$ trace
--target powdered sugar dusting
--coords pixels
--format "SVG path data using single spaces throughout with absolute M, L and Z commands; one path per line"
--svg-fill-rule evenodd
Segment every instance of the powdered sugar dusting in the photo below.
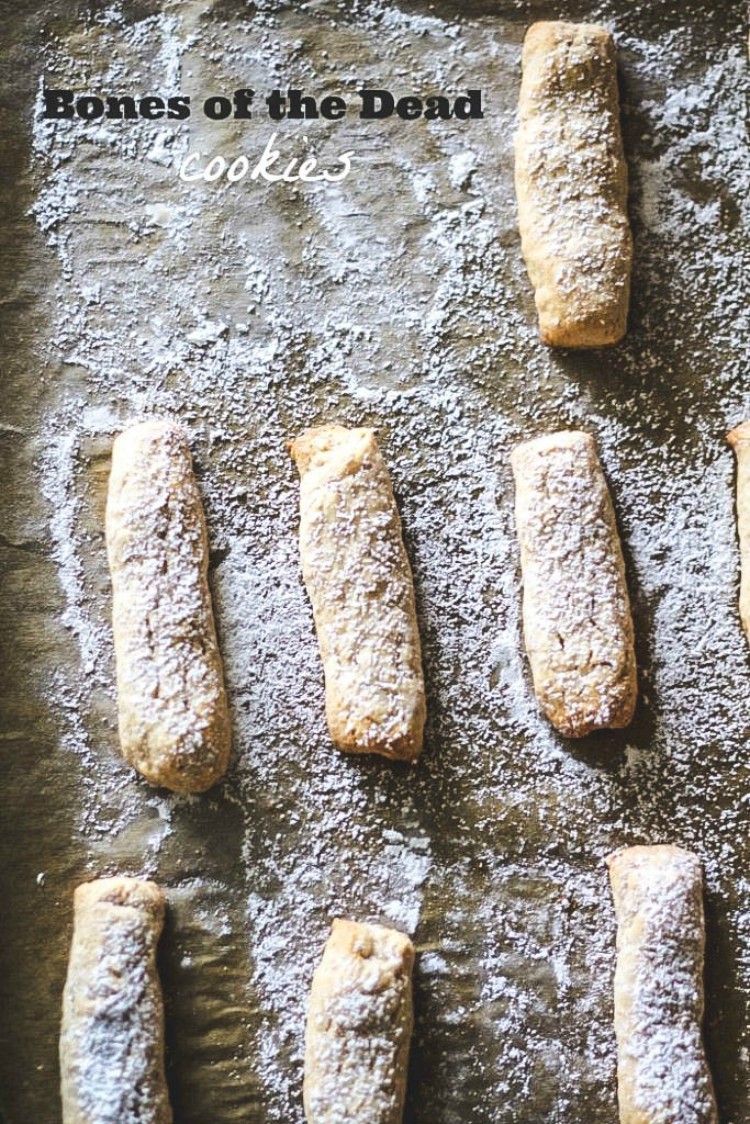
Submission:
M 414 948 L 404 935 L 382 927 L 336 919 L 312 983 L 306 1037 L 304 1101 L 307 1115 L 325 1124 L 368 1124 L 372 1121 L 397 1124 L 402 1120 L 413 1012 L 411 978 Z
M 602 728 L 621 728 L 630 724 L 636 703 L 636 678 L 631 617 L 623 561 L 610 498 L 600 470 L 594 443 L 587 433 L 563 431 L 522 443 L 513 451 L 512 462 L 516 486 L 516 513 L 524 584 L 523 601 L 524 635 L 539 704 L 558 730 L 568 736 L 581 736 Z
M 64 1112 L 69 1119 L 96 1119 L 105 1124 L 172 1124 L 165 1079 L 163 1049 L 163 1005 L 156 965 L 156 948 L 163 923 L 164 903 L 156 886 L 129 879 L 106 879 L 87 884 L 76 896 L 76 925 L 64 997 L 61 1039 L 61 1066 Z
M 304 579 L 312 604 L 325 671 L 327 721 L 335 744 L 345 750 L 378 752 L 397 759 L 416 760 L 421 752 L 425 713 L 424 686 L 411 571 L 402 541 L 401 529 L 387 470 L 372 430 L 347 430 L 343 427 L 317 427 L 299 436 L 290 446 L 301 476 L 300 549 Z
M 417 941 L 416 1025 L 409 1111 L 415 1121 L 611 1121 L 616 1110 L 612 997 L 614 922 L 601 857 L 624 842 L 677 840 L 705 860 L 709 918 L 708 1036 L 723 1115 L 736 1124 L 747 1116 L 750 966 L 742 949 L 747 925 L 747 740 L 750 663 L 736 613 L 737 553 L 732 505 L 733 466 L 724 431 L 749 413 L 747 244 L 746 43 L 739 17 L 698 2 L 680 20 L 653 6 L 600 3 L 584 15 L 612 26 L 623 72 L 623 115 L 636 249 L 630 334 L 615 350 L 576 357 L 543 349 L 518 239 L 510 155 L 527 6 L 416 9 L 411 3 L 256 3 L 252 9 L 217 0 L 149 16 L 109 3 L 86 38 L 64 26 L 48 41 L 46 83 L 61 87 L 160 90 L 169 79 L 195 95 L 292 83 L 352 94 L 364 79 L 402 92 L 483 88 L 487 114 L 482 122 L 281 122 L 277 142 L 296 155 L 306 134 L 324 160 L 354 149 L 353 173 L 334 189 L 181 184 L 166 153 L 261 151 L 269 131 L 264 123 L 155 122 L 35 124 L 36 221 L 56 262 L 45 338 L 35 342 L 45 382 L 36 483 L 45 492 L 66 620 L 80 644 L 80 665 L 50 668 L 44 695 L 61 728 L 60 754 L 87 779 L 80 807 L 64 811 L 89 867 L 65 871 L 60 898 L 92 868 L 145 869 L 165 886 L 176 919 L 163 948 L 177 1014 L 169 1046 L 182 1119 L 299 1123 L 305 996 L 334 915 L 403 927 Z M 226 784 L 201 800 L 154 793 L 119 761 L 102 516 L 112 436 L 135 417 L 176 416 L 188 431 L 210 532 L 212 589 L 233 723 L 234 756 Z M 391 473 L 414 575 L 428 696 L 427 747 L 417 769 L 335 753 L 325 731 L 321 661 L 297 557 L 298 482 L 284 445 L 309 424 L 373 425 Z M 518 555 L 508 454 L 519 440 L 569 426 L 594 434 L 616 508 L 634 614 L 641 700 L 633 727 L 572 745 L 558 738 L 537 711 L 521 640 Z M 10 1087 L 22 1117 L 40 1119 L 56 1095 L 51 1075 L 35 1091 Z M 47 996 L 40 1050 L 53 1057 L 58 1012 Z M 222 934 L 188 919 L 221 903 Z
M 123 754 L 129 762 L 154 783 L 181 792 L 203 792 L 222 777 L 229 758 L 229 726 L 221 666 L 207 581 L 208 549 L 205 525 L 185 433 L 176 424 L 155 419 L 129 428 L 117 438 L 113 450 L 106 514 L 107 548 L 112 582 L 113 630 L 117 660 L 119 731 Z
M 632 258 L 632 240 L 626 212 L 627 170 L 621 142 L 615 54 L 611 36 L 606 28 L 554 21 L 536 24 L 527 35 L 523 51 L 523 77 L 519 106 L 519 124 L 515 147 L 519 221 L 524 255 L 535 292 L 543 339 L 558 346 L 599 346 L 616 342 L 624 335 Z
M 714 1124 L 718 1118 L 701 1033 L 704 1004 L 702 975 L 705 940 L 702 899 L 702 874 L 700 864 L 689 852 L 670 846 L 626 848 L 608 858 L 618 924 L 615 1015 L 618 1044 L 618 1093 L 621 1115 L 641 1113 L 657 1119 Z

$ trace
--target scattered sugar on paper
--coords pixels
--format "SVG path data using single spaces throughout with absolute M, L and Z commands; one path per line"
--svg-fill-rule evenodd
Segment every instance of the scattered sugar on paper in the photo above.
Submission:
M 294 80 L 340 85 L 340 43 L 364 62 L 344 75 L 352 85 L 377 62 L 384 86 L 482 85 L 492 113 L 470 133 L 430 126 L 401 143 L 397 128 L 315 127 L 322 158 L 355 147 L 361 163 L 337 189 L 254 185 L 237 190 L 182 187 L 163 159 L 187 152 L 194 123 L 174 125 L 171 143 L 148 123 L 91 126 L 35 122 L 40 188 L 35 215 L 61 265 L 39 480 L 50 502 L 51 534 L 85 676 L 60 668 L 49 695 L 65 712 L 64 751 L 84 753 L 92 765 L 82 831 L 114 838 L 142 813 L 143 790 L 131 790 L 110 822 L 97 809 L 116 809 L 123 776 L 113 739 L 91 743 L 92 695 L 115 716 L 103 543 L 80 528 L 95 526 L 103 488 L 90 466 L 119 427 L 144 415 L 175 413 L 190 431 L 215 557 L 212 580 L 234 722 L 234 761 L 224 799 L 240 805 L 245 822 L 242 871 L 227 871 L 227 895 L 247 895 L 246 941 L 257 999 L 259 1070 L 268 1121 L 298 1122 L 306 990 L 334 915 L 394 923 L 422 942 L 415 1049 L 423 1066 L 412 1109 L 419 1120 L 492 1119 L 510 1120 L 518 1103 L 560 1122 L 611 1118 L 614 1110 L 611 999 L 614 930 L 601 857 L 619 843 L 676 839 L 706 860 L 708 890 L 734 943 L 748 910 L 744 847 L 748 660 L 737 622 L 731 455 L 722 445 L 724 429 L 750 411 L 750 392 L 743 390 L 750 300 L 739 262 L 748 216 L 742 46 L 721 45 L 687 78 L 680 66 L 679 31 L 645 43 L 603 3 L 624 55 L 630 100 L 637 304 L 632 335 L 611 359 L 585 356 L 577 365 L 540 347 L 518 247 L 509 170 L 515 103 L 510 94 L 522 28 L 480 20 L 416 16 L 381 2 L 292 10 L 282 3 L 258 3 L 252 20 L 186 14 L 128 22 L 113 5 L 105 10 L 86 70 L 92 89 L 129 88 L 137 82 L 222 90 L 239 73 L 263 86 Z M 392 473 L 416 580 L 430 707 L 427 754 L 415 771 L 338 756 L 326 738 L 319 656 L 296 554 L 297 484 L 284 444 L 306 425 L 331 420 L 376 426 Z M 642 717 L 632 733 L 582 749 L 559 741 L 537 713 L 521 648 L 518 565 L 507 454 L 517 439 L 570 424 L 595 433 L 617 507 L 640 634 Z M 63 87 L 79 71 L 78 45 L 57 44 L 48 71 Z M 189 804 L 156 794 L 175 832 Z M 221 146 L 255 144 L 258 135 L 228 128 Z M 748 1000 L 750 964 L 742 960 L 735 983 Z M 720 366 L 704 394 L 691 373 Z M 107 256 L 98 253 L 92 222 L 107 229 Z M 289 125 L 280 137 L 296 151 L 303 130 Z M 697 167 L 706 199 L 679 172 Z M 707 276 L 719 298 L 706 309 Z M 737 1068 L 747 1076 L 747 1035 Z

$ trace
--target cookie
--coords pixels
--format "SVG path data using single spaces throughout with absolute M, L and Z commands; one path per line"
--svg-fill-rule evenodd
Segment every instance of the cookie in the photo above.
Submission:
M 628 173 L 621 140 L 615 50 L 611 34 L 602 26 L 557 21 L 533 23 L 526 36 L 523 49 L 523 73 L 519 106 L 519 125 L 515 140 L 515 177 L 522 250 L 535 295 L 542 341 L 554 347 L 589 348 L 617 343 L 626 333 L 632 259 L 632 238 L 627 215 Z
M 727 436 L 728 441 L 735 451 L 737 462 L 736 504 L 741 568 L 739 607 L 742 626 L 746 635 L 750 641 L 750 422 L 746 421 L 731 430 Z
M 618 1096 L 620 1124 L 717 1124 L 718 1118 L 711 1077 L 702 1040 L 704 1004 L 703 966 L 705 943 L 702 866 L 696 856 L 674 845 L 632 846 L 611 854 L 607 859 L 617 921 L 617 960 L 614 989 L 614 1015 L 618 1054 Z
M 162 891 L 152 882 L 116 876 L 86 883 L 76 889 L 74 897 L 74 929 L 63 1002 L 60 1055 L 63 1124 L 171 1124 L 172 1118 L 164 1069 L 164 1016 L 161 989 L 156 966 L 156 949 L 163 925 L 165 905 Z
M 127 429 L 114 442 L 106 515 L 106 535 L 113 594 L 113 626 L 117 671 L 119 731 L 123 755 L 149 782 L 180 792 L 202 792 L 216 783 L 226 771 L 230 754 L 230 723 L 207 575 L 209 554 L 205 521 L 186 435 L 173 421 L 151 420 Z
M 306 1124 L 401 1124 L 406 1087 L 408 1059 L 413 1020 L 411 977 L 415 952 L 410 938 L 390 928 L 345 920 L 335 920 L 322 958 L 314 974 L 308 1007 L 303 1094 Z
M 630 724 L 636 703 L 637 685 L 633 629 L 624 563 L 611 500 L 592 437 L 581 431 L 560 431 L 517 445 L 511 457 L 516 486 L 515 514 L 521 553 L 524 635 L 537 700 L 548 719 L 565 737 L 580 737 L 601 728 L 620 728 Z
M 338 749 L 358 753 L 373 753 L 413 762 L 421 753 L 425 718 L 425 692 L 412 575 L 388 472 L 372 429 L 331 425 L 307 430 L 289 446 L 301 476 L 300 547 L 303 576 L 312 606 L 325 675 L 326 715 L 331 736 Z

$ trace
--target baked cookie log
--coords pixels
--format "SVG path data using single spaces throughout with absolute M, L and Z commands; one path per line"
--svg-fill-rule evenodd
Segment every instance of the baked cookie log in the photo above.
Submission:
M 401 1124 L 406 1087 L 409 1048 L 413 1022 L 411 977 L 415 951 L 409 938 L 397 931 L 380 926 L 335 919 L 322 959 L 314 974 L 308 1008 L 303 1096 L 307 1124 Z
M 515 177 L 522 250 L 535 294 L 541 338 L 548 345 L 573 348 L 598 347 L 618 342 L 626 332 L 632 258 L 632 238 L 627 215 L 628 176 L 621 138 L 615 48 L 608 29 L 596 25 L 554 21 L 533 23 L 526 36 L 523 49 L 523 71 L 519 107 L 519 125 L 515 140 Z
M 518 445 L 510 456 L 516 484 L 516 520 L 521 552 L 524 635 L 537 698 L 545 715 L 565 737 L 580 737 L 600 728 L 620 728 L 630 724 L 636 703 L 637 687 L 633 631 L 623 558 L 610 497 L 592 437 L 581 431 L 560 431 Z
M 421 753 L 425 718 L 425 694 L 412 574 L 402 539 L 401 525 L 387 470 L 372 429 L 330 425 L 307 430 L 289 446 L 301 476 L 300 545 L 303 576 L 311 602 L 325 672 L 326 714 L 331 737 L 339 749 L 361 753 L 376 752 L 390 758 L 414 761 Z
M 164 1068 L 164 1020 L 162 996 L 156 965 L 156 951 L 164 920 L 164 896 L 153 882 L 115 876 L 79 885 L 74 896 L 74 932 L 64 993 L 60 1053 L 63 1124 L 171 1124 L 172 1119 Z
M 617 962 L 615 976 L 614 1016 L 618 1053 L 618 1098 L 620 1124 L 718 1124 L 718 1115 L 701 1033 L 704 1006 L 703 965 L 705 942 L 701 864 L 694 855 L 674 845 L 633 846 L 611 854 L 607 859 L 617 921 Z
M 227 769 L 230 751 L 230 723 L 207 578 L 208 546 L 205 521 L 186 435 L 180 426 L 170 420 L 150 420 L 124 431 L 114 443 L 106 516 L 106 533 L 113 592 L 113 624 L 117 671 L 120 740 L 124 757 L 151 782 L 179 792 L 202 792 L 217 782 Z
M 737 458 L 737 474 L 736 497 L 737 520 L 740 549 L 741 574 L 739 606 L 741 622 L 748 640 L 750 640 L 750 421 L 745 421 L 730 431 L 726 438 L 734 450 Z

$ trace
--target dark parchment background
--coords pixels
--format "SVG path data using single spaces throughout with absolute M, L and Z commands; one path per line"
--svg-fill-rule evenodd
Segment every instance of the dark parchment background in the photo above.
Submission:
M 0 257 L 3 374 L 0 497 L 3 788 L 0 1100 L 3 1124 L 58 1123 L 56 1041 L 75 884 L 103 872 L 145 872 L 166 887 L 171 908 L 162 951 L 172 1098 L 178 1123 L 299 1122 L 304 997 L 331 918 L 341 913 L 404 925 L 418 943 L 417 1020 L 407 1119 L 420 1124 L 603 1124 L 616 1118 L 611 1001 L 614 927 L 602 856 L 623 843 L 671 839 L 699 851 L 707 868 L 707 1037 L 723 1122 L 750 1122 L 750 844 L 748 840 L 750 658 L 736 618 L 737 569 L 727 428 L 749 413 L 747 31 L 740 3 L 331 3 L 154 2 L 0 5 L 3 82 Z M 235 761 L 225 785 L 202 799 L 175 799 L 138 781 L 118 759 L 102 519 L 112 432 L 133 418 L 160 411 L 178 414 L 190 429 L 212 537 L 212 579 L 235 725 Z M 333 419 L 378 426 L 393 474 L 417 586 L 431 712 L 425 758 L 416 770 L 342 758 L 330 749 L 322 719 L 322 677 L 295 554 L 296 482 L 283 443 L 305 425 Z M 601 18 L 618 36 L 636 258 L 630 336 L 609 353 L 550 353 L 540 346 L 516 232 L 511 150 L 521 39 L 534 17 Z M 561 425 L 584 425 L 596 433 L 619 513 L 634 605 L 643 698 L 632 730 L 565 745 L 547 729 L 531 702 L 518 621 L 519 587 L 507 453 L 517 439 Z M 279 141 L 299 156 L 303 132 L 331 164 L 345 148 L 356 152 L 352 175 L 339 187 L 181 185 L 169 160 L 185 151 L 261 154 L 269 122 L 218 125 L 198 115 L 199 94 L 289 85 L 352 97 L 361 80 L 402 93 L 481 87 L 488 113 L 481 123 L 321 122 L 279 128 Z M 36 104 L 40 82 L 95 93 L 192 93 L 196 105 L 188 125 L 44 126 Z

